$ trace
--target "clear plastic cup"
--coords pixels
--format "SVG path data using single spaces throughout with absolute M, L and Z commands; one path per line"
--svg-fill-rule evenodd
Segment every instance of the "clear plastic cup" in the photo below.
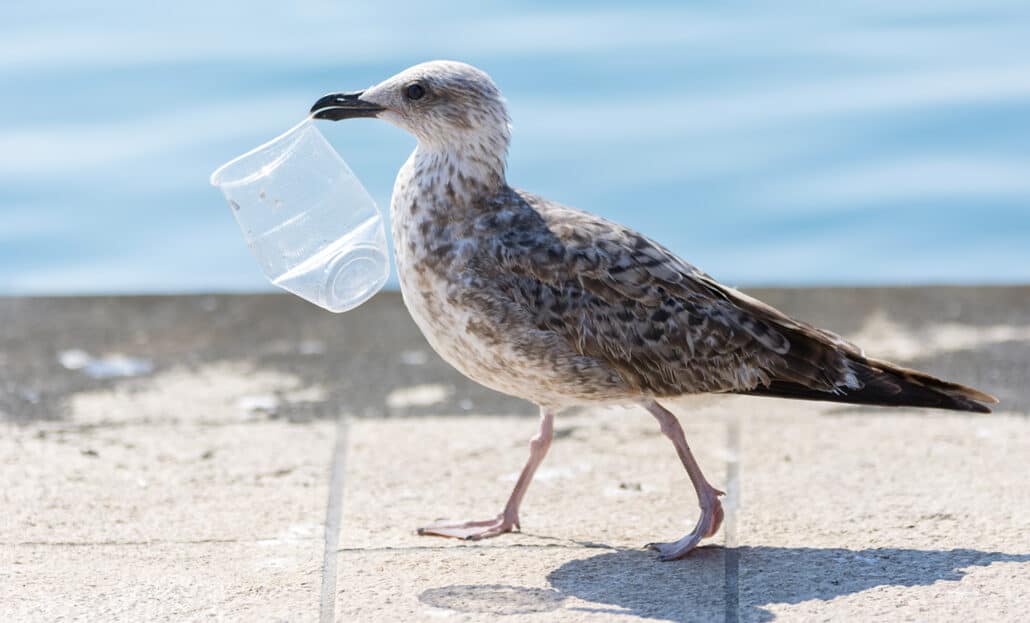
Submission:
M 383 287 L 389 275 L 388 251 L 382 217 L 373 199 L 309 117 L 280 136 L 225 164 L 212 174 L 210 181 L 223 192 L 241 229 L 264 274 L 276 285 L 328 310 L 339 313 L 361 305 Z

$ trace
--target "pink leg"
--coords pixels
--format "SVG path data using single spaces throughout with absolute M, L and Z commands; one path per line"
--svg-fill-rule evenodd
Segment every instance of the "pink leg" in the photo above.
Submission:
M 491 537 L 520 528 L 518 512 L 521 503 L 536 470 L 544 458 L 550 446 L 553 435 L 553 413 L 541 407 L 540 427 L 537 435 L 530 440 L 530 456 L 502 513 L 494 518 L 485 520 L 438 524 L 417 529 L 418 534 L 475 540 Z
M 693 531 L 679 540 L 671 543 L 650 543 L 647 547 L 658 552 L 661 560 L 673 560 L 683 557 L 697 545 L 702 538 L 709 537 L 716 533 L 723 520 L 723 510 L 718 496 L 725 494 L 714 488 L 707 482 L 686 441 L 682 428 L 674 415 L 656 402 L 653 401 L 644 406 L 658 419 L 662 431 L 673 443 L 694 487 L 702 513 Z

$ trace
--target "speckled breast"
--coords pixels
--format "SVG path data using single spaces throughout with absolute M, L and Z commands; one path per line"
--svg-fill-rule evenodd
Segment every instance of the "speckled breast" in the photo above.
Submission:
M 465 297 L 455 294 L 467 287 L 475 287 L 464 282 L 460 259 L 436 257 L 422 252 L 425 248 L 422 241 L 411 238 L 412 231 L 397 231 L 395 226 L 395 246 L 400 284 L 406 306 L 433 349 L 446 361 L 472 380 L 492 389 L 550 407 L 599 402 L 625 402 L 635 398 L 615 372 L 593 359 L 577 353 L 553 333 L 542 331 L 527 320 L 522 322 L 519 314 L 506 314 L 502 322 L 498 316 L 461 302 Z M 472 296 L 491 296 L 481 291 Z
M 539 402 L 540 397 L 533 395 L 532 380 L 532 363 L 515 353 L 509 344 L 493 340 L 489 342 L 481 337 L 479 333 L 469 330 L 470 323 L 487 322 L 472 311 L 448 299 L 448 290 L 452 283 L 414 255 L 404 240 L 395 238 L 399 278 L 404 301 L 413 319 L 433 349 L 446 361 L 472 380 L 498 391 Z M 504 329 L 495 327 L 497 334 Z

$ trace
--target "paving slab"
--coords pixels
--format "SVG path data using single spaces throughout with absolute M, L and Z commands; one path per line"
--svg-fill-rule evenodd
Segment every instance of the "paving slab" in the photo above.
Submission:
M 740 597 L 741 621 L 867 620 L 1002 621 L 1020 619 L 1030 598 L 1030 516 L 1025 511 L 1030 495 L 1027 478 L 1030 455 L 1030 423 L 1024 415 L 1002 412 L 984 416 L 915 410 L 890 411 L 781 403 L 741 398 L 737 410 L 741 419 L 741 491 L 738 515 L 740 554 Z
M 599 410 L 557 419 L 558 437 L 525 502 L 523 532 L 474 543 L 416 536 L 413 521 L 488 516 L 500 509 L 526 449 L 512 438 L 532 430 L 536 421 L 495 417 L 362 420 L 351 427 L 337 597 L 338 620 L 436 620 L 487 621 L 506 613 L 506 620 L 698 620 L 780 621 L 896 619 L 921 620 L 934 611 L 933 620 L 1016 620 L 1030 595 L 1030 518 L 1019 510 L 1027 505 L 1026 471 L 1011 469 L 1030 458 L 1030 422 L 1022 415 L 965 416 L 910 410 L 892 412 L 732 397 L 684 418 L 685 431 L 714 484 L 738 491 L 737 507 L 727 512 L 727 527 L 710 542 L 724 546 L 729 528 L 735 531 L 736 548 L 708 547 L 680 562 L 662 563 L 638 546 L 652 539 L 677 537 L 690 528 L 697 511 L 693 495 L 670 447 L 643 410 Z
M 674 584 L 684 598 L 657 604 L 640 575 L 641 567 L 654 567 L 654 556 L 641 548 L 646 542 L 678 538 L 691 529 L 697 513 L 694 494 L 670 443 L 659 432 L 652 416 L 638 409 L 606 409 L 558 418 L 554 443 L 524 503 L 520 519 L 524 532 L 475 543 L 415 535 L 416 526 L 442 519 L 486 518 L 499 513 L 528 454 L 528 439 L 536 429 L 536 418 L 454 417 L 357 421 L 352 424 L 349 436 L 337 601 L 339 620 L 397 620 L 425 620 L 460 614 L 459 620 L 488 621 L 502 613 L 526 620 L 617 620 L 623 616 L 662 612 L 705 621 L 722 612 L 722 553 L 710 549 L 698 560 L 705 570 L 688 584 L 670 564 L 654 572 Z M 725 465 L 722 427 L 698 427 L 689 422 L 685 428 L 697 439 L 699 461 L 710 463 L 714 475 Z M 597 597 L 613 591 L 626 597 L 625 604 L 597 604 Z M 388 607 L 381 596 L 391 595 Z
M 144 543 L 35 544 L 3 547 L 3 585 L 0 589 L 0 620 L 11 621 L 317 621 L 322 557 L 321 542 L 285 535 L 281 538 L 256 541 L 159 541 Z
M 537 429 L 537 417 L 468 416 L 357 420 L 350 426 L 341 547 L 454 547 L 462 541 L 415 535 L 415 528 L 445 519 L 485 519 L 499 514 L 528 456 L 528 441 Z M 611 546 L 638 547 L 651 541 L 678 538 L 690 530 L 696 517 L 696 498 L 671 444 L 660 433 L 653 417 L 640 409 L 607 409 L 558 417 L 555 426 L 556 438 L 525 499 L 520 518 L 523 531 L 516 541 L 544 545 L 554 540 L 598 541 Z M 719 481 L 725 468 L 724 429 L 686 420 L 684 430 L 693 437 L 698 459 Z
M 298 393 L 296 379 L 282 373 L 256 372 L 244 364 L 220 364 L 189 370 L 173 368 L 142 381 L 72 396 L 66 419 L 4 426 L 0 441 L 0 482 L 4 520 L 0 525 L 0 620 L 183 620 L 258 616 L 265 620 L 316 620 L 323 554 L 325 507 L 336 426 L 330 421 L 297 424 L 273 418 L 267 399 L 261 411 L 252 408 L 256 396 L 311 397 L 311 389 Z

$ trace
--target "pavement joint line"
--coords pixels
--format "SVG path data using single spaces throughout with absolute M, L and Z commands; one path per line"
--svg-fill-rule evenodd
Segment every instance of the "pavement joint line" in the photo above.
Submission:
M 349 417 L 342 413 L 337 420 L 331 468 L 324 537 L 324 553 L 323 557 L 319 623 L 335 623 L 335 610 L 338 550 L 342 516 L 342 498 L 348 426 Z
M 728 452 L 726 464 L 727 481 L 724 508 L 725 512 L 724 531 L 725 544 L 724 555 L 725 570 L 724 575 L 724 602 L 725 614 L 724 619 L 726 623 L 739 623 L 739 556 L 736 519 L 739 502 L 740 448 L 740 418 L 734 413 L 727 423 L 727 448 Z

